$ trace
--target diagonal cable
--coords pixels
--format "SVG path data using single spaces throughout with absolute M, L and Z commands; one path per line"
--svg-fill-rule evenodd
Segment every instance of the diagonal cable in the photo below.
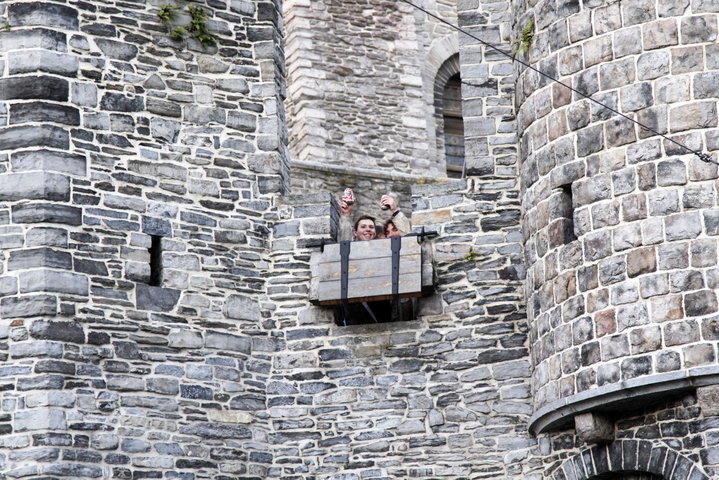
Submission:
M 695 155 L 702 161 L 719 165 L 719 162 L 714 161 L 711 155 L 693 149 L 663 134 L 658 132 L 652 128 L 604 104 L 597 100 L 533 66 L 514 55 L 503 50 L 487 42 L 467 31 L 430 12 L 424 8 L 408 0 L 400 0 L 403 2 L 415 8 L 429 16 L 439 21 L 453 29 L 464 34 L 477 41 L 483 45 L 503 55 L 546 78 L 551 81 L 559 84 L 573 92 L 618 115 L 638 125 L 642 128 L 657 135 Z

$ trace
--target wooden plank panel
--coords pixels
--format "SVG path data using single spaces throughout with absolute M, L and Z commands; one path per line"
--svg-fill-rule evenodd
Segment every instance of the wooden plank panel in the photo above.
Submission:
M 376 240 L 351 242 L 350 252 L 349 259 L 361 259 L 387 257 L 391 257 L 391 239 L 380 239 Z M 320 253 L 321 258 L 320 263 L 336 261 L 340 258 L 340 244 L 329 244 L 324 247 L 324 252 Z M 400 253 L 400 255 L 408 255 L 420 253 L 421 247 L 417 242 L 415 237 L 403 237 Z
M 348 264 L 348 301 L 352 303 L 360 301 L 367 301 L 391 298 L 392 286 L 391 268 L 392 262 L 390 238 L 377 240 L 352 242 Z M 414 237 L 405 237 L 400 252 L 400 270 L 399 297 L 408 297 L 421 296 L 422 292 L 431 292 L 433 285 L 433 272 L 431 244 L 419 245 Z M 313 252 L 310 263 L 312 274 L 310 288 L 310 300 L 325 305 L 341 303 L 341 264 L 338 244 L 325 245 L 324 252 Z
M 348 273 L 350 278 L 361 277 L 373 277 L 391 275 L 392 261 L 391 257 L 383 257 L 379 258 L 372 258 L 357 260 L 350 260 L 348 263 Z M 339 279 L 341 275 L 341 261 L 320 263 L 312 274 L 321 280 L 334 279 Z M 400 256 L 400 273 L 415 273 L 421 271 L 421 258 L 420 254 L 409 256 Z
M 392 289 L 392 283 L 390 275 L 385 277 L 361 278 L 354 278 L 349 280 L 348 285 L 348 300 L 358 301 L 358 299 L 391 295 Z M 416 294 L 418 297 L 421 293 L 421 277 L 417 272 L 409 274 L 400 274 L 399 291 L 400 294 Z M 341 299 L 341 282 L 338 280 L 320 281 L 319 286 L 319 301 L 322 302 Z

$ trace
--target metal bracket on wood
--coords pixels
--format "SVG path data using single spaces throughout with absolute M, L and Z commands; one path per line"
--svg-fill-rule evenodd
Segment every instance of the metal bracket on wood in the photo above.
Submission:
M 340 259 L 341 269 L 340 286 L 341 300 L 345 303 L 347 302 L 348 294 L 348 285 L 349 263 L 349 257 L 351 246 L 351 241 L 341 241 L 340 244 Z
M 348 283 L 349 261 L 349 256 L 351 248 L 351 241 L 342 241 L 340 244 L 340 255 L 341 273 L 340 284 L 343 319 L 344 326 L 346 326 L 349 315 L 347 297 L 348 299 Z M 324 239 L 322 247 L 324 249 Z
M 417 242 L 421 244 L 422 243 L 427 239 L 429 238 L 433 238 L 439 236 L 439 233 L 435 231 L 426 231 L 424 225 L 419 233 L 411 233 L 408 235 L 416 235 L 417 237 Z
M 402 237 L 396 236 L 391 238 L 392 266 L 392 270 L 391 274 L 392 278 L 392 308 L 397 320 L 401 320 L 401 314 L 399 298 L 399 284 L 400 262 L 401 241 Z
M 322 253 L 324 253 L 324 249 L 325 245 L 336 243 L 337 242 L 329 241 L 323 237 L 320 242 L 320 243 L 311 244 L 307 244 L 306 247 L 309 248 L 319 248 Z

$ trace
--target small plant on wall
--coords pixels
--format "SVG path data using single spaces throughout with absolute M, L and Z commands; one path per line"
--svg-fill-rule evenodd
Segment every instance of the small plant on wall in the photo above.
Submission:
M 215 36 L 208 28 L 208 18 L 206 10 L 200 7 L 194 6 L 188 6 L 185 10 L 189 14 L 190 20 L 188 24 L 174 26 L 174 22 L 178 17 L 180 10 L 177 6 L 170 4 L 165 4 L 160 9 L 157 15 L 163 25 L 167 27 L 169 31 L 169 35 L 173 40 L 178 41 L 189 37 L 197 40 L 205 47 L 215 45 L 217 41 Z
M 514 51 L 514 55 L 520 55 L 527 52 L 531 46 L 533 42 L 534 32 L 534 22 L 532 18 L 528 18 L 527 21 L 520 31 L 519 38 L 512 43 L 515 47 Z

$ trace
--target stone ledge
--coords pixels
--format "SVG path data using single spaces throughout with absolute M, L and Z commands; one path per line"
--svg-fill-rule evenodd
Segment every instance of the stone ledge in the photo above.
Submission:
M 719 365 L 711 365 L 684 370 L 646 376 L 585 391 L 559 400 L 546 405 L 535 411 L 528 421 L 528 429 L 534 434 L 571 427 L 575 415 L 592 411 L 610 412 L 625 408 L 628 404 L 640 401 L 647 401 L 674 393 L 679 393 L 692 390 L 698 387 L 719 384 Z
M 293 169 L 314 170 L 324 172 L 330 172 L 336 174 L 352 175 L 365 178 L 379 178 L 385 180 L 389 179 L 394 181 L 399 180 L 404 181 L 415 182 L 422 179 L 426 179 L 426 176 L 416 175 L 391 171 L 342 165 L 333 165 L 317 162 L 296 160 L 292 160 L 291 165 Z

